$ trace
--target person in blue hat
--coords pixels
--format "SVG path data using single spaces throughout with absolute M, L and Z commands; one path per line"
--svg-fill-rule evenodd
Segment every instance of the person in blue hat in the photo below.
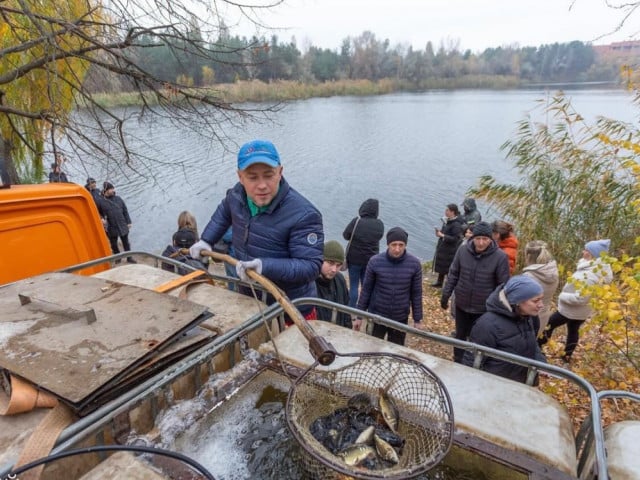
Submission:
M 602 260 L 602 255 L 608 253 L 610 245 L 610 239 L 600 239 L 587 242 L 584 247 L 581 257 L 571 278 L 564 286 L 558 297 L 557 306 L 557 311 L 552 314 L 548 324 L 539 341 L 540 345 L 546 344 L 553 334 L 554 330 L 561 325 L 567 325 L 567 333 L 562 361 L 566 363 L 570 363 L 572 355 L 579 342 L 579 330 L 582 325 L 594 313 L 589 304 L 589 296 L 581 293 L 581 286 L 612 283 L 613 275 L 610 265 Z
M 202 232 L 201 239 L 190 248 L 191 257 L 199 259 L 201 250 L 212 250 L 212 245 L 222 239 L 228 228 L 232 227 L 232 244 L 237 261 L 236 272 L 241 280 L 248 281 L 247 270 L 252 269 L 275 283 L 292 300 L 303 297 L 317 297 L 315 281 L 319 274 L 323 260 L 324 235 L 321 213 L 313 204 L 288 184 L 284 177 L 280 156 L 273 143 L 266 140 L 254 140 L 243 145 L 238 152 L 237 161 L 238 183 L 228 191 Z M 314 306 L 299 305 L 299 310 L 308 320 L 316 317 Z
M 469 342 L 539 361 L 547 362 L 541 351 L 536 338 L 539 325 L 538 315 L 543 306 L 543 290 L 540 284 L 530 277 L 523 275 L 512 276 L 505 284 L 497 287 L 488 298 L 486 302 L 486 312 L 475 323 L 469 336 Z M 489 356 L 484 356 L 481 362 L 480 369 L 508 379 L 525 383 L 529 368 Z M 475 358 L 474 352 L 467 350 L 464 354 L 462 363 L 468 366 L 473 366 Z

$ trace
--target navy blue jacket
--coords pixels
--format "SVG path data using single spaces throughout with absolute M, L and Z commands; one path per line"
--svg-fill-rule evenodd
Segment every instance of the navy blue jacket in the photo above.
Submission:
M 475 323 L 470 333 L 469 342 L 539 361 L 547 362 L 537 343 L 537 332 L 539 325 L 539 317 L 521 316 L 514 311 L 514 307 L 510 306 L 503 292 L 503 285 L 500 285 L 489 297 L 486 303 L 487 311 Z M 525 383 L 528 368 L 490 357 L 484 357 L 481 369 L 499 376 Z M 463 358 L 463 364 L 472 366 L 474 360 L 472 352 L 466 351 Z
M 476 253 L 473 241 L 469 240 L 466 244 L 460 246 L 449 269 L 447 280 L 442 293 L 442 301 L 447 302 L 455 290 L 455 296 L 456 308 L 469 313 L 484 313 L 486 309 L 486 300 L 497 286 L 506 282 L 510 278 L 508 258 L 506 254 L 498 248 L 496 242 L 492 241 L 488 248 L 482 252 Z
M 411 307 L 414 321 L 419 322 L 423 319 L 422 296 L 422 266 L 418 258 L 406 252 L 399 258 L 391 258 L 386 251 L 372 257 L 367 265 L 364 282 L 358 299 L 357 308 L 366 311 L 383 316 L 407 325 L 409 312 Z
M 228 228 L 232 226 L 232 243 L 235 258 L 242 261 L 258 258 L 262 261 L 262 274 L 283 290 L 290 299 L 305 297 L 316 297 L 315 279 L 318 277 L 323 260 L 323 245 L 324 239 L 321 213 L 305 198 L 295 190 L 282 177 L 278 193 L 269 206 L 268 210 L 252 217 L 249 208 L 245 188 L 239 183 L 229 190 L 219 205 L 201 235 L 201 239 L 212 245 L 222 239 Z

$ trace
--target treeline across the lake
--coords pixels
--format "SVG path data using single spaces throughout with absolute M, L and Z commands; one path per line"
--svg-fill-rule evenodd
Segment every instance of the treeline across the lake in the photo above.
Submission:
M 367 31 L 358 36 L 345 38 L 340 48 L 333 50 L 309 46 L 303 54 L 294 39 L 283 43 L 276 35 L 269 38 L 252 38 L 224 35 L 214 42 L 201 41 L 197 42 L 209 55 L 203 55 L 193 45 L 160 43 L 155 36 L 142 36 L 135 47 L 126 51 L 141 68 L 160 80 L 187 86 L 203 87 L 255 80 L 270 82 L 282 80 L 308 84 L 346 80 L 362 80 L 377 82 L 382 79 L 392 79 L 407 89 L 478 87 L 508 87 L 541 82 L 613 82 L 619 79 L 622 66 L 632 59 L 598 54 L 591 44 L 577 41 L 532 47 L 504 46 L 487 49 L 480 53 L 460 50 L 456 41 L 443 42 L 436 48 L 430 41 L 422 50 L 406 45 L 391 46 L 388 40 L 380 40 L 371 32 Z M 128 90 L 127 86 L 111 80 L 103 73 L 88 78 L 94 92 L 122 92 Z M 192 39 L 200 35 L 198 30 L 189 33 Z

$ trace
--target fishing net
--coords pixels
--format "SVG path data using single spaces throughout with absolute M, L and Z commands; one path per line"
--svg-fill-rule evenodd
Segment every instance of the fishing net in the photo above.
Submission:
M 286 407 L 287 423 L 293 435 L 302 448 L 302 464 L 309 476 L 316 479 L 360 478 L 365 479 L 390 479 L 411 478 L 427 471 L 438 464 L 448 452 L 452 442 L 454 421 L 450 397 L 440 379 L 429 369 L 417 361 L 395 354 L 361 353 L 349 355 L 338 353 L 341 363 L 349 364 L 336 369 L 326 369 L 315 363 L 301 375 L 290 390 Z M 347 406 L 351 398 L 364 393 L 374 398 L 380 395 L 381 388 L 393 402 L 399 414 L 397 434 L 405 440 L 397 464 L 379 469 L 368 469 L 358 465 L 349 466 L 341 457 L 330 452 L 311 432 L 310 427 L 315 420 Z

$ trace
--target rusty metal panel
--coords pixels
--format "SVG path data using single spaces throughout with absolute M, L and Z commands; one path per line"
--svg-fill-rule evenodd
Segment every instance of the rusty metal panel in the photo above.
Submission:
M 92 277 L 85 277 L 67 273 L 49 273 L 20 281 L 0 288 L 0 366 L 55 394 L 78 408 L 117 385 L 120 380 L 131 376 L 140 365 L 148 364 L 185 332 L 210 316 L 206 308 L 193 302 L 135 287 Z

